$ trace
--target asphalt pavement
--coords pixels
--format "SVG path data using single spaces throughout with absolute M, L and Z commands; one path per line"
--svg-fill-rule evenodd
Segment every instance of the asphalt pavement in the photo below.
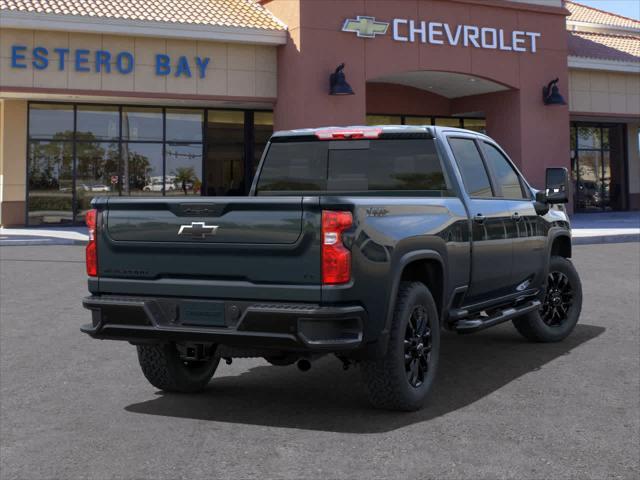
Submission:
M 90 317 L 80 304 L 86 292 L 82 246 L 12 246 L 0 248 L 0 479 L 132 479 L 357 478 L 476 479 L 637 478 L 640 466 L 640 243 L 575 246 L 574 259 L 583 281 L 584 305 L 580 323 L 570 338 L 559 344 L 527 344 L 509 323 L 471 336 L 444 335 L 440 373 L 426 409 L 412 414 L 376 411 L 369 406 L 357 368 L 343 372 L 341 363 L 332 358 L 321 359 L 305 374 L 292 367 L 274 367 L 259 359 L 235 360 L 231 366 L 221 365 L 205 394 L 186 396 L 161 393 L 146 382 L 138 366 L 135 348 L 127 343 L 92 340 L 78 330 Z

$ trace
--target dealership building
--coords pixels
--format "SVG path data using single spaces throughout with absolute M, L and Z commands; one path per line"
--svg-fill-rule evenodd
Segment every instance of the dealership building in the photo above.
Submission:
M 274 129 L 361 124 L 443 125 L 485 132 L 500 143 L 534 186 L 542 186 L 546 166 L 567 166 L 573 177 L 573 210 L 590 212 L 640 209 L 640 22 L 563 0 L 91 0 L 0 0 L 0 223 L 4 226 L 81 224 L 92 197 L 110 195 L 160 196 L 245 195 L 264 146 Z

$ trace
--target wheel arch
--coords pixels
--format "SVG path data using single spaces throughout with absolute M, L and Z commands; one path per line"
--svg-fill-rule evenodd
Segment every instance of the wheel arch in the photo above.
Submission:
M 444 306 L 447 305 L 445 297 L 446 296 L 447 274 L 444 265 L 444 261 L 440 253 L 435 250 L 427 249 L 411 251 L 407 253 L 400 258 L 394 269 L 393 281 L 389 295 L 388 310 L 386 316 L 384 333 L 387 337 L 393 317 L 395 302 L 397 296 L 400 283 L 405 280 L 419 281 L 423 283 L 430 289 L 437 307 L 440 320 L 442 323 Z
M 564 233 L 559 233 L 552 237 L 550 245 L 549 256 L 560 256 L 566 258 L 572 258 L 572 244 L 571 239 L 569 235 Z

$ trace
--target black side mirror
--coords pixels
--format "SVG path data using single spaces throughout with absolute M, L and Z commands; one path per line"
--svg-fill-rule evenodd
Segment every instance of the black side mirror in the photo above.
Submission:
M 547 204 L 565 204 L 569 202 L 569 180 L 568 169 L 561 167 L 554 167 L 546 169 L 546 176 L 545 199 Z

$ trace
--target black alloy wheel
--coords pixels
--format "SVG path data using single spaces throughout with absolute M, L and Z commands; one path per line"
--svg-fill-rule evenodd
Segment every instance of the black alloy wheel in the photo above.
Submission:
M 428 313 L 426 309 L 423 305 L 416 305 L 412 311 L 406 327 L 404 343 L 404 355 L 406 375 L 410 385 L 415 388 L 420 387 L 423 383 L 428 372 L 431 358 L 432 343 L 431 338 L 431 328 Z
M 551 327 L 558 327 L 565 323 L 568 318 L 569 312 L 573 304 L 574 294 L 572 286 L 568 276 L 560 271 L 553 271 L 548 274 L 546 291 L 541 308 L 540 315 L 544 323 Z

